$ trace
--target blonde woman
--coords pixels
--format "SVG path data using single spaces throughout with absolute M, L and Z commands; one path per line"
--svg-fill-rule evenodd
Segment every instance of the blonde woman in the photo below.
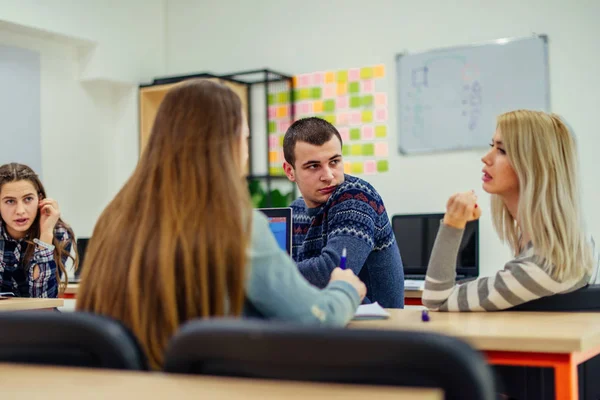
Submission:
M 483 158 L 483 189 L 492 195 L 491 211 L 495 228 L 502 241 L 508 242 L 515 257 L 493 276 L 485 277 L 459 285 L 455 284 L 455 262 L 463 231 L 467 222 L 479 218 L 481 212 L 474 192 L 457 193 L 448 200 L 446 213 L 440 226 L 428 268 L 422 301 L 429 309 L 443 311 L 489 311 L 507 309 L 538 298 L 577 290 L 596 280 L 599 261 L 592 242 L 584 233 L 579 200 L 576 147 L 572 134 L 557 115 L 527 110 L 519 110 L 499 115 L 490 150 Z
M 248 130 L 239 97 L 225 85 L 205 80 L 190 80 L 169 90 L 159 108 L 146 149 L 131 177 L 101 215 L 94 229 L 86 255 L 87 268 L 83 271 L 76 309 L 102 314 L 121 321 L 135 334 L 148 357 L 151 367 L 161 368 L 167 343 L 180 325 L 191 319 L 228 316 L 249 316 L 321 325 L 345 325 L 351 318 L 366 293 L 366 286 L 349 270 L 334 269 L 329 284 L 322 290 L 311 285 L 303 278 L 293 261 L 278 245 L 269 228 L 266 217 L 252 208 L 244 174 L 248 156 Z

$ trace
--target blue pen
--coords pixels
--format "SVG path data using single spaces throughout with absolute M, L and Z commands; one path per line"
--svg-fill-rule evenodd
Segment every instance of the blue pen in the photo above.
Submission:
M 346 269 L 346 260 L 347 252 L 346 248 L 343 248 L 342 254 L 340 262 L 340 268 L 342 269 Z

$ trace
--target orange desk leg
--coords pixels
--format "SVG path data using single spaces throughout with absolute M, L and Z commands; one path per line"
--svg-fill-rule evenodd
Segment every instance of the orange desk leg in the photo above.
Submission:
M 536 367 L 550 367 L 554 368 L 555 374 L 555 398 L 561 400 L 565 399 L 574 400 L 579 400 L 578 383 L 578 375 L 577 366 L 582 363 L 600 354 L 600 346 L 586 352 L 568 353 L 534 353 L 502 351 L 485 351 L 489 363 L 496 365 L 523 366 Z
M 423 305 L 421 299 L 419 298 L 405 298 L 405 305 Z

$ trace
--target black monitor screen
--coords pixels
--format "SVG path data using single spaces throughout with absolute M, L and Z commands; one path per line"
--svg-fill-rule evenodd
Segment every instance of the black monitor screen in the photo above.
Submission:
M 405 275 L 421 274 L 425 276 L 431 253 L 441 221 L 445 214 L 430 214 L 396 215 L 392 217 L 392 225 L 403 263 Z M 479 273 L 478 240 L 479 239 L 478 220 L 467 222 L 456 262 L 457 268 L 457 276 L 476 277 Z

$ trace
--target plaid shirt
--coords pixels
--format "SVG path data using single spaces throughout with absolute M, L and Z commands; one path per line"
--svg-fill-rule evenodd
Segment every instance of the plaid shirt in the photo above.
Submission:
M 57 265 L 54 259 L 54 251 L 36 246 L 33 256 L 28 266 L 23 266 L 21 256 L 25 254 L 27 246 L 34 245 L 28 243 L 23 239 L 17 241 L 8 235 L 3 223 L 0 223 L 0 292 L 11 292 L 20 297 L 33 297 L 56 298 L 58 294 L 58 284 L 56 274 Z M 61 227 L 56 227 L 54 231 L 55 238 L 60 241 L 66 241 L 70 240 L 67 230 Z M 37 279 L 33 279 L 34 265 L 38 265 L 40 274 Z M 69 253 L 71 245 L 70 244 L 65 248 Z M 63 257 L 64 264 L 68 257 Z

